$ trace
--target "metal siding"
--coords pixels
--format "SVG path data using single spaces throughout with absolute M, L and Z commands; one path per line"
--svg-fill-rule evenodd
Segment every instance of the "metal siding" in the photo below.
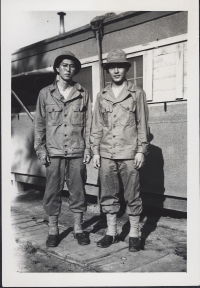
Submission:
M 187 12 L 182 12 L 154 20 L 135 26 L 111 33 L 104 36 L 102 45 L 102 49 L 103 53 L 105 53 L 116 47 L 121 49 L 138 45 L 170 37 L 182 34 L 187 33 Z
M 141 187 L 142 191 L 177 197 L 187 197 L 187 107 L 186 103 L 176 104 L 167 104 L 167 112 L 164 111 L 164 104 L 158 105 L 149 105 L 149 109 L 150 117 L 149 121 L 150 131 L 153 136 L 153 140 L 150 142 L 149 153 L 146 159 L 146 165 L 141 172 Z
M 187 186 L 187 141 L 187 111 L 185 102 L 180 104 L 168 104 L 166 113 L 164 110 L 164 105 L 157 106 L 153 105 L 149 105 L 150 115 L 150 119 L 149 123 L 151 134 L 153 134 L 153 139 L 150 144 L 149 154 L 146 160 L 146 166 L 141 173 L 141 179 L 142 191 L 153 193 L 162 194 L 170 196 L 186 198 L 187 194 L 186 188 Z M 45 176 L 45 168 L 38 162 L 33 146 L 33 124 L 26 114 L 12 117 L 12 139 L 13 155 L 12 172 L 31 175 Z M 92 162 L 87 166 L 88 174 L 87 184 L 99 185 L 98 172 L 93 166 Z
M 23 113 L 19 113 L 21 114 L 12 115 L 11 124 L 12 146 L 12 158 L 11 172 L 32 175 L 45 176 L 45 167 L 41 165 L 36 155 L 34 148 L 33 122 L 30 119 L 27 114 Z

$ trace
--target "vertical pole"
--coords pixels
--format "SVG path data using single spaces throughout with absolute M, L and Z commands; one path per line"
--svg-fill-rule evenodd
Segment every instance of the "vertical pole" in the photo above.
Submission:
M 100 88 L 103 89 L 104 87 L 103 73 L 102 66 L 102 55 L 101 50 L 100 35 L 100 30 L 98 30 L 96 31 L 97 43 L 98 54 L 99 62 L 99 67 L 100 83 Z

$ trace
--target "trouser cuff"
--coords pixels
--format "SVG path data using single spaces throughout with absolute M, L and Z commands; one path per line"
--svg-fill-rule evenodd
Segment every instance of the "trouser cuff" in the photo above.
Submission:
M 113 214 L 117 214 L 119 212 L 120 208 L 120 206 L 118 205 L 111 205 L 113 206 L 109 205 L 109 206 L 102 205 L 102 212 L 108 214 L 106 213 Z

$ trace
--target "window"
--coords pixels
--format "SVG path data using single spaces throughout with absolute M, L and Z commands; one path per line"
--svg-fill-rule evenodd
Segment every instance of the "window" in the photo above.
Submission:
M 82 68 L 78 74 L 73 77 L 73 80 L 77 82 L 83 86 L 89 93 L 91 98 L 91 102 L 93 102 L 92 84 L 92 67 L 90 66 L 91 67 L 86 67 Z
M 32 75 L 24 75 L 17 77 L 13 77 L 12 80 L 12 86 L 11 84 L 12 89 L 17 95 L 24 105 L 31 111 L 35 111 L 35 108 L 38 96 L 41 89 L 51 84 L 55 81 L 55 73 L 46 73 L 48 74 Z M 11 109 L 12 113 L 15 113 L 24 112 L 24 110 L 12 94 L 11 103 Z
M 137 57 L 129 58 L 128 60 L 132 65 L 127 73 L 127 80 L 131 81 L 131 82 L 140 87 L 143 88 L 143 56 L 139 56 Z M 104 70 L 104 74 L 105 86 L 107 86 L 110 82 L 110 77 L 108 73 Z

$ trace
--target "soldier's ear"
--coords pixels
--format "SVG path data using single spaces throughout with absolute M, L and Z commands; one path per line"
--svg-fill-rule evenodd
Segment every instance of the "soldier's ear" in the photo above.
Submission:
M 60 68 L 56 67 L 56 70 L 59 75 L 59 69 Z

